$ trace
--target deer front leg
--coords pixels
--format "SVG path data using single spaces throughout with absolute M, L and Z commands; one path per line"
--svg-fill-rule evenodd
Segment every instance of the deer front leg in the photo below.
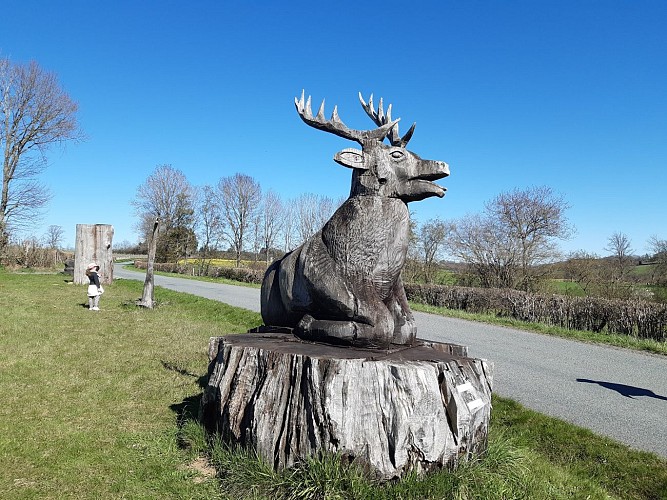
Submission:
M 342 321 L 323 319 L 316 319 L 309 314 L 304 315 L 294 332 L 301 338 L 308 340 L 347 345 L 353 345 L 363 347 L 385 346 L 391 343 L 393 328 L 393 320 L 387 309 L 383 306 L 386 313 L 373 324 L 352 320 Z
M 406 297 L 404 286 L 400 277 L 395 286 L 389 302 L 387 306 L 393 315 L 394 323 L 394 329 L 392 343 L 400 345 L 409 345 L 413 343 L 416 337 L 417 329 L 416 323 L 412 312 Z
M 391 344 L 394 330 L 394 319 L 392 314 L 384 303 L 374 296 L 367 296 L 359 292 L 351 291 L 347 296 L 350 301 L 343 309 L 339 308 L 341 304 L 325 312 L 305 314 L 297 326 L 295 333 L 302 338 L 311 340 L 361 346 L 377 346 Z M 322 305 L 327 302 L 324 296 L 315 301 Z
M 362 286 L 350 289 L 345 286 L 346 293 L 332 293 L 336 279 L 330 279 L 319 283 L 327 283 L 326 294 L 319 290 L 314 291 L 314 304 L 318 304 L 318 311 L 309 312 L 302 317 L 295 332 L 298 336 L 305 339 L 333 343 L 363 346 L 387 346 L 396 342 L 396 331 L 405 332 L 397 337 L 402 345 L 404 339 L 413 339 L 415 334 L 414 321 L 408 322 L 403 312 L 394 302 L 391 309 L 370 290 L 372 288 Z M 333 296 L 338 298 L 334 301 L 330 300 Z

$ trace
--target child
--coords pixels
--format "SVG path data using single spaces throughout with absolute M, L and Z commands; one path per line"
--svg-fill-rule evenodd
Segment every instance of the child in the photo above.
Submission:
M 94 311 L 99 311 L 99 300 L 100 296 L 104 291 L 100 283 L 98 273 L 100 266 L 95 263 L 90 263 L 86 270 L 86 274 L 89 278 L 88 294 L 89 302 L 89 310 Z

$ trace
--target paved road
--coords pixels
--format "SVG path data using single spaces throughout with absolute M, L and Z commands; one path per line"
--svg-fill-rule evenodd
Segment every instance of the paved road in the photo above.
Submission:
M 515 400 L 532 409 L 590 429 L 636 448 L 653 452 L 667 458 L 667 357 L 639 353 L 631 351 L 588 344 L 501 327 L 416 312 L 419 337 L 431 340 L 468 345 L 470 356 L 488 359 L 495 364 L 494 391 L 498 394 Z M 179 278 L 155 276 L 156 285 L 183 292 L 202 296 L 259 312 L 259 289 L 217 284 Z M 116 278 L 144 279 L 144 274 L 125 269 L 117 265 L 114 272 Z

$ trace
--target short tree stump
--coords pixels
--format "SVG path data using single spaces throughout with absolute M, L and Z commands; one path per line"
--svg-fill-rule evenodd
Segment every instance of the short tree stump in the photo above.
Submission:
M 301 459 L 323 452 L 337 453 L 349 460 L 355 460 L 371 468 L 381 480 L 399 477 L 410 471 L 427 471 L 444 467 L 453 468 L 463 459 L 486 450 L 490 415 L 493 365 L 484 360 L 467 358 L 467 347 L 418 340 L 414 346 L 400 346 L 390 349 L 367 349 L 306 342 L 288 332 L 264 328 L 250 333 L 211 338 L 209 348 L 209 380 L 202 399 L 202 416 L 207 429 L 220 433 L 225 441 L 256 449 L 258 455 L 278 469 L 291 466 Z

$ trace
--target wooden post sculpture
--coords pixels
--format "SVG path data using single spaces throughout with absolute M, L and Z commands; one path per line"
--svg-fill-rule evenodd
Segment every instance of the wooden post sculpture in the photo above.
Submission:
M 485 450 L 490 416 L 493 364 L 468 357 L 466 347 L 418 340 L 416 324 L 405 295 L 401 275 L 407 251 L 409 223 L 407 203 L 433 196 L 444 197 L 445 189 L 431 182 L 449 175 L 447 163 L 422 159 L 405 148 L 415 128 L 414 124 L 402 138 L 389 106 L 385 115 L 381 99 L 377 111 L 370 97 L 368 104 L 359 96 L 363 108 L 378 128 L 352 131 L 339 119 L 336 107 L 330 120 L 324 119 L 324 102 L 315 117 L 303 95 L 294 101 L 300 118 L 309 125 L 359 143 L 362 149 L 345 149 L 336 154 L 333 160 L 352 169 L 351 194 L 320 231 L 301 246 L 268 267 L 261 289 L 261 313 L 266 325 L 246 334 L 210 338 L 208 383 L 201 402 L 204 423 L 230 441 L 254 448 L 260 456 L 277 468 L 290 467 L 303 458 L 324 452 L 337 453 L 343 458 L 362 462 L 381 479 L 400 477 L 409 472 L 456 466 L 460 460 Z
M 146 275 L 141 299 L 137 302 L 137 306 L 153 309 L 155 304 L 154 297 L 154 265 L 160 221 L 157 217 L 154 222 L 149 243 L 146 272 Z
M 111 284 L 113 280 L 113 259 L 112 244 L 114 229 L 112 225 L 102 224 L 76 224 L 76 230 L 74 275 L 74 284 L 88 284 L 89 280 L 85 273 L 87 266 L 93 262 L 97 263 L 100 267 L 99 273 L 102 284 Z

